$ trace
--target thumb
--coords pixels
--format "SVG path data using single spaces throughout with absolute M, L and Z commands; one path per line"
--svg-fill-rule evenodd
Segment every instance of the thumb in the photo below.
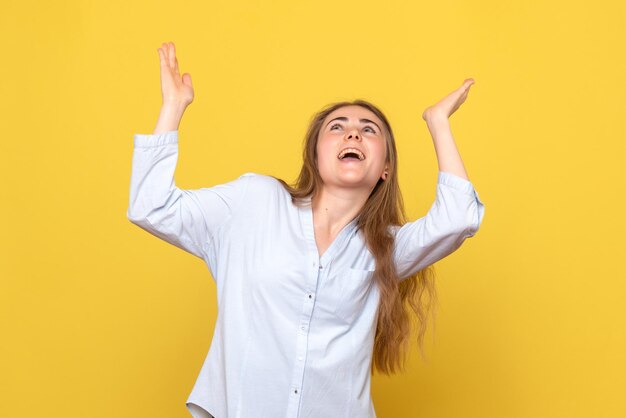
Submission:
M 192 87 L 192 83 L 191 76 L 189 73 L 185 73 L 184 75 L 183 73 L 182 79 L 183 83 L 189 86 L 190 87 Z

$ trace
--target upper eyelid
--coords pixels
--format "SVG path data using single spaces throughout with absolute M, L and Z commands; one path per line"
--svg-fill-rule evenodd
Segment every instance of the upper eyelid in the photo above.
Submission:
M 331 124 L 329 128 L 331 129 L 336 125 L 341 125 L 341 123 L 339 122 L 333 122 L 335 123 Z M 378 131 L 369 124 L 365 124 L 367 125 L 364 127 L 372 129 L 374 132 Z

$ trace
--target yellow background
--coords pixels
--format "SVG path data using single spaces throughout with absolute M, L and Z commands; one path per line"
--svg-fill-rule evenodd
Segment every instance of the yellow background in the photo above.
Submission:
M 427 2 L 374 1 L 120 2 L 21 2 L 4 0 L 0 17 L 1 47 L 0 110 L 2 129 L 0 172 L 2 179 L 0 261 L 0 417 L 190 417 L 184 405 L 208 350 L 216 314 L 215 285 L 202 261 L 144 232 L 126 219 L 134 133 L 152 133 L 161 103 L 158 48 L 165 40 L 176 43 L 181 72 L 191 72 L 196 96 L 179 126 L 180 150 L 176 181 L 181 188 L 198 188 L 226 182 L 249 170 L 293 180 L 300 168 L 302 139 L 310 116 L 328 102 L 361 97 L 380 106 L 392 122 L 399 148 L 401 185 L 410 217 L 424 216 L 434 197 L 437 168 L 433 145 L 420 113 L 471 77 L 476 80 L 465 103 L 451 118 L 453 132 L 469 175 L 487 208 L 479 233 L 437 265 L 441 306 L 435 336 L 429 332 L 426 364 L 414 350 L 407 373 L 390 377 L 374 375 L 372 393 L 379 418 L 626 417 L 626 301 L 624 191 L 626 69 L 624 56 L 626 7 L 624 1 L 445 1 Z

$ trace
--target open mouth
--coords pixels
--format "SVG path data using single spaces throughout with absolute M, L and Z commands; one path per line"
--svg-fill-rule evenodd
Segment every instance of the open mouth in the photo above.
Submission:
M 340 158 L 341 161 L 362 161 L 356 153 L 349 153 L 344 156 L 345 157 Z
M 362 161 L 365 159 L 365 155 L 359 150 L 355 148 L 346 148 L 339 153 L 338 158 L 339 160 L 347 162 L 350 161 Z

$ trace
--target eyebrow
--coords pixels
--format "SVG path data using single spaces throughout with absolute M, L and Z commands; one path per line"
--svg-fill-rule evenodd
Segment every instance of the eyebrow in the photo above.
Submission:
M 362 123 L 371 123 L 375 125 L 379 130 L 380 131 L 382 131 L 382 129 L 374 122 L 368 119 L 364 119 L 366 118 L 358 120 Z M 337 117 L 328 122 L 327 126 L 332 122 L 336 120 L 340 120 L 345 122 L 349 121 L 347 117 Z

